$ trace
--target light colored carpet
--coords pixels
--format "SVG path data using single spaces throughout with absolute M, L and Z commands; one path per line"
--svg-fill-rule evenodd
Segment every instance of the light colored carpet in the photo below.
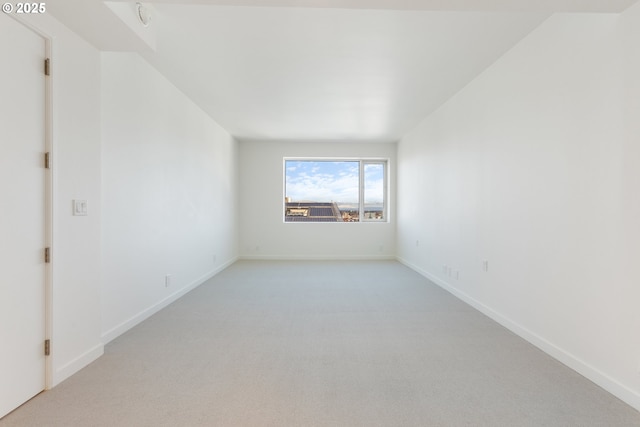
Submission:
M 273 262 L 241 261 L 109 344 L 104 356 L 51 391 L 40 395 L 0 421 L 1 427 L 18 426 L 483 426 L 640 426 L 640 413 L 397 262 Z

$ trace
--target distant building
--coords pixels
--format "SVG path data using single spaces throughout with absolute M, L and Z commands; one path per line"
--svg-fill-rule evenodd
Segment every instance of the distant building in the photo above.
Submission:
M 359 211 L 354 209 L 349 209 L 347 210 L 342 210 L 341 213 L 343 221 L 344 222 L 358 222 L 359 220 Z
M 364 218 L 367 220 L 380 220 L 384 219 L 384 216 L 383 211 L 379 210 L 368 210 L 364 212 Z
M 288 197 L 285 203 L 285 222 L 343 222 L 343 218 L 336 202 L 290 202 Z

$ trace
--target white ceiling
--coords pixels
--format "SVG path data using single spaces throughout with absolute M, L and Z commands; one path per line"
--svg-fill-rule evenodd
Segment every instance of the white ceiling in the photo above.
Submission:
M 250 140 L 335 140 L 373 142 L 395 141 L 443 103 L 541 23 L 553 12 L 620 12 L 637 0 L 161 0 L 145 4 L 152 10 L 153 20 L 148 29 L 138 25 L 133 18 L 133 2 L 104 2 L 97 0 L 68 0 L 52 4 L 48 11 L 102 50 L 138 50 L 153 65 L 235 137 Z

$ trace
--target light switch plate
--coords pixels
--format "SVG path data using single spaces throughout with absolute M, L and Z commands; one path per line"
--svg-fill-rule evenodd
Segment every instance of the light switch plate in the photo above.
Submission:
M 86 216 L 88 215 L 87 202 L 86 200 L 73 200 L 73 215 L 76 216 Z

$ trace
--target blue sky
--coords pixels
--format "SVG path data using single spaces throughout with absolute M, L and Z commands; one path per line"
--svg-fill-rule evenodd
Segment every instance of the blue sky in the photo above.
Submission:
M 359 165 L 358 161 L 309 161 L 287 160 L 285 165 L 286 171 L 286 196 L 291 197 L 293 201 L 306 201 L 329 202 L 334 201 L 340 204 L 349 204 L 358 203 Z M 383 196 L 383 169 L 381 164 L 365 164 L 365 202 L 370 203 L 381 203 Z

